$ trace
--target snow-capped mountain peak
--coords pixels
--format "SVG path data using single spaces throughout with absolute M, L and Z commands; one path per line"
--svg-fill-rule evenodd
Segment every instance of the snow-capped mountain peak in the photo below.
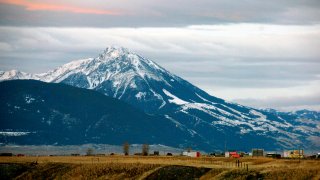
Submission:
M 27 77 L 15 76 L 10 79 L 36 79 L 47 82 L 64 83 L 78 87 L 98 90 L 106 95 L 122 99 L 128 98 L 134 101 L 141 101 L 142 105 L 146 98 L 153 105 L 152 111 L 164 106 L 166 103 L 162 96 L 163 92 L 152 87 L 154 85 L 159 83 L 171 87 L 171 83 L 181 81 L 178 77 L 173 75 L 152 61 L 137 54 L 125 48 L 116 46 L 109 46 L 95 58 L 90 58 L 72 61 L 46 73 L 31 75 L 24 75 Z M 1 76 L 2 80 L 9 79 L 7 76 Z M 134 95 L 126 96 L 134 90 Z
M 132 70 L 137 71 L 135 72 L 140 73 L 141 77 L 145 75 L 150 75 L 148 76 L 152 77 L 151 74 L 155 74 L 156 72 L 154 71 L 160 71 L 168 73 L 168 72 L 152 61 L 148 59 L 138 55 L 138 54 L 125 48 L 118 46 L 108 46 L 96 59 L 95 57 L 95 62 L 97 63 L 102 62 L 106 63 L 109 61 L 116 64 L 118 69 L 120 68 L 122 69 L 127 67 L 125 66 L 131 66 Z M 145 73 L 142 75 L 143 71 Z
M 46 73 L 38 74 L 30 74 L 19 72 L 23 75 L 15 75 L 18 73 L 6 72 L 2 72 L 0 75 L 1 80 L 16 79 L 35 79 L 47 82 L 64 83 L 78 87 L 98 90 L 104 94 L 130 102 L 134 104 L 140 104 L 142 109 L 149 113 L 153 113 L 167 105 L 172 106 L 173 104 L 168 100 L 172 98 L 162 91 L 163 88 L 174 94 L 174 92 L 178 92 L 184 89 L 184 94 L 193 89 L 189 89 L 181 88 L 186 85 L 192 87 L 191 84 L 172 74 L 154 62 L 135 53 L 125 48 L 117 46 L 109 46 L 101 53 L 97 57 L 78 60 L 70 62 Z M 181 100 L 188 102 L 189 99 L 185 99 L 181 98 Z M 179 90 L 178 91 L 178 87 L 183 89 Z M 180 95 L 176 95 L 176 97 L 180 97 Z
M 127 49 L 123 47 L 117 46 L 108 46 L 103 52 L 103 53 L 99 55 L 100 60 L 101 59 L 104 59 L 106 57 L 110 57 L 115 58 L 121 56 L 125 54 L 127 54 L 131 53 L 131 54 L 134 52 L 131 52 Z

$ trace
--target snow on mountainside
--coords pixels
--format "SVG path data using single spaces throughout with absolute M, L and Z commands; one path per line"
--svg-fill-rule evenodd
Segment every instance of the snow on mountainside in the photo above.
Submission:
M 183 127 L 189 129 L 190 133 L 197 134 L 202 137 L 204 141 L 212 144 L 216 144 L 216 148 L 223 148 L 225 140 L 236 139 L 240 138 L 238 142 L 233 142 L 233 146 L 243 148 L 252 145 L 259 145 L 268 147 L 293 148 L 299 145 L 311 148 L 318 147 L 316 142 L 320 136 L 319 116 L 304 116 L 293 113 L 279 113 L 275 111 L 260 110 L 228 102 L 210 95 L 193 85 L 177 76 L 172 74 L 152 61 L 124 48 L 118 47 L 109 47 L 97 57 L 81 60 L 71 62 L 46 73 L 33 75 L 20 72 L 14 73 L 21 75 L 10 76 L 5 72 L 0 72 L 0 80 L 13 79 L 38 79 L 47 82 L 63 83 L 82 88 L 93 89 L 102 93 L 122 100 L 150 114 L 161 114 L 177 124 L 177 127 Z

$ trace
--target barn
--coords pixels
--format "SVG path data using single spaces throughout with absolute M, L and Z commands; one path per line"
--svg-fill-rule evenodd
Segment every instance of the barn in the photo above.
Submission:
M 240 154 L 237 153 L 237 151 L 228 151 L 226 152 L 225 153 L 225 157 L 231 157 L 236 158 L 240 158 Z

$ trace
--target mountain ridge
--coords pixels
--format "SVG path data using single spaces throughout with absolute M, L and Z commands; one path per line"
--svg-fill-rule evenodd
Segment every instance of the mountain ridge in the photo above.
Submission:
M 8 81 L 0 82 L 0 102 L 4 105 L 0 107 L 1 118 L 0 123 L 0 142 L 4 143 L 33 144 L 52 144 L 67 145 L 93 143 L 99 143 L 120 145 L 127 141 L 131 143 L 137 143 L 141 144 L 145 143 L 154 144 L 154 142 L 180 147 L 186 147 L 190 144 L 194 144 L 195 140 L 199 138 L 197 135 L 191 136 L 187 129 L 177 129 L 175 124 L 168 120 L 159 116 L 154 116 L 148 115 L 120 100 L 106 96 L 96 91 L 78 88 L 60 83 L 47 83 L 35 80 L 14 80 Z M 199 142 L 197 148 L 204 148 L 204 144 Z M 170 138 L 176 136 L 174 140 Z

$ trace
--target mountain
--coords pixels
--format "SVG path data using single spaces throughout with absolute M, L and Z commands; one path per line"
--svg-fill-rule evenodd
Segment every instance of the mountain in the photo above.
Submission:
M 77 87 L 96 90 L 108 96 L 120 99 L 139 108 L 148 113 L 153 114 L 158 114 L 162 112 L 166 112 L 179 105 L 194 101 L 195 102 L 204 102 L 203 98 L 196 93 L 203 94 L 205 98 L 209 96 L 206 93 L 182 79 L 172 74 L 152 61 L 142 57 L 124 48 L 111 46 L 96 58 L 90 58 L 71 62 L 49 72 L 41 74 L 30 74 L 14 70 L 6 72 L 0 72 L 0 80 L 21 79 L 34 79 L 47 82 L 62 83 L 68 84 Z M 221 102 L 221 99 L 209 97 L 215 101 Z M 184 101 L 175 97 L 181 97 L 188 100 Z
M 189 129 L 193 134 L 197 134 L 200 138 L 199 140 L 208 144 L 217 149 L 231 148 L 238 149 L 245 149 L 249 150 L 254 147 L 259 147 L 268 149 L 296 148 L 299 146 L 312 149 L 320 147 L 319 143 L 320 131 L 319 116 L 303 116 L 298 113 L 283 113 L 275 111 L 261 110 L 244 106 L 226 101 L 208 94 L 202 90 L 181 78 L 169 72 L 154 62 L 122 47 L 109 47 L 98 56 L 99 57 L 73 61 L 44 74 L 29 74 L 16 71 L 16 73 L 0 72 L 0 80 L 13 79 L 35 79 L 47 82 L 60 83 L 68 84 L 76 87 L 96 90 L 101 93 L 121 100 L 149 114 L 157 115 L 161 115 L 176 124 L 177 127 Z
M 161 117 L 148 115 L 133 107 L 117 99 L 108 97 L 96 91 L 78 88 L 63 84 L 48 83 L 32 80 L 16 80 L 0 82 L 0 101 L 2 105 L 0 107 L 1 118 L 0 123 L 0 142 L 4 143 L 29 144 L 48 144 L 71 145 L 73 144 L 100 143 L 120 145 L 126 141 L 140 144 L 147 143 L 152 144 L 155 142 L 175 146 L 187 147 L 198 139 L 196 135 L 192 136 L 185 128 L 183 130 L 176 128 L 176 124 L 167 119 Z M 197 143 L 203 148 L 203 144 Z

